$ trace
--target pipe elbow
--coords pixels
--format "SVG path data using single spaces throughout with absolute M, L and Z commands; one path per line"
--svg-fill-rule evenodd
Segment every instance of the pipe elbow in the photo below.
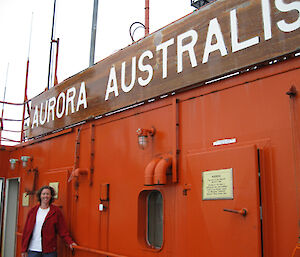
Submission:
M 78 179 L 79 175 L 87 175 L 88 173 L 89 172 L 85 169 L 78 168 L 76 169 L 72 172 L 72 176 L 75 177 L 77 177 Z
M 171 156 L 167 156 L 163 158 L 157 163 L 157 164 L 155 168 L 154 175 L 154 184 L 159 185 L 163 185 L 167 183 L 167 170 L 171 167 L 172 163 L 172 158 Z
M 154 184 L 154 179 L 153 179 L 155 168 L 157 164 L 161 159 L 162 158 L 156 158 L 154 159 L 150 162 L 148 164 L 145 169 L 144 176 L 144 184 L 145 186 L 149 186 Z

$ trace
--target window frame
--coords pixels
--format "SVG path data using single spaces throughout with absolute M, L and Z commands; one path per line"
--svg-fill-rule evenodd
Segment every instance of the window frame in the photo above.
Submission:
M 154 189 L 155 190 L 149 190 L 146 196 L 146 231 L 145 238 L 148 246 L 152 248 L 153 249 L 158 249 L 156 250 L 162 249 L 164 241 L 164 198 L 162 193 L 158 190 Z M 154 199 L 154 201 L 157 201 L 158 197 L 161 197 L 160 201 L 159 206 L 160 204 L 160 210 L 158 211 L 155 208 L 153 211 L 156 216 L 158 212 L 159 218 L 158 216 L 158 218 L 155 216 L 151 218 L 151 219 L 149 218 L 151 214 L 149 208 L 150 204 L 149 200 L 151 200 L 150 197 L 154 194 L 158 194 Z M 149 221 L 154 219 L 159 221 L 153 226 L 159 227 L 158 230 L 152 232 L 160 233 L 159 237 L 161 238 L 156 241 L 155 239 L 153 240 L 149 238 L 154 235 L 150 235 L 149 227 L 154 227 L 152 226 L 154 225 L 149 223 Z M 157 207 L 157 203 L 155 202 L 153 206 Z

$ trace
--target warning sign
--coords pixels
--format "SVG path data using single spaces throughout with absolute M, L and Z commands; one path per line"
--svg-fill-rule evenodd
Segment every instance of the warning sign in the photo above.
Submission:
M 228 169 L 224 169 L 218 170 L 206 171 L 202 173 L 202 199 L 205 200 L 231 199 L 233 199 L 233 175 L 232 168 Z

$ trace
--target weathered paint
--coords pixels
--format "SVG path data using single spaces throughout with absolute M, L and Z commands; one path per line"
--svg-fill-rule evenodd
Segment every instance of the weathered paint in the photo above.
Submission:
M 285 55 L 299 50 L 300 40 L 300 19 L 299 14 L 300 8 L 298 0 L 288 4 L 278 0 L 270 2 L 266 0 L 234 0 L 230 1 L 218 1 L 191 14 L 103 60 L 94 66 L 68 79 L 57 86 L 33 99 L 30 119 L 29 138 L 34 137 L 88 119 L 155 97 L 173 92 L 239 70 L 246 68 L 252 65 Z

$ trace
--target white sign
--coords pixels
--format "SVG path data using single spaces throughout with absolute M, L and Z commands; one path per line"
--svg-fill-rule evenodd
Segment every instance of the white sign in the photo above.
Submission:
M 236 143 L 237 142 L 236 138 L 231 138 L 233 139 L 226 139 L 218 140 L 214 142 L 213 141 L 213 146 L 223 145 L 228 144 Z

